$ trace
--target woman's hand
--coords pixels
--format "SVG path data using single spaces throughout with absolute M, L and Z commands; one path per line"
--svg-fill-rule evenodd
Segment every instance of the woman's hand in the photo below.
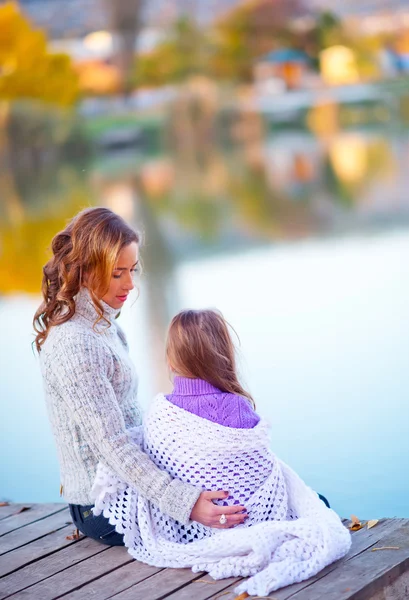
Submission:
M 227 506 L 220 506 L 213 503 L 213 500 L 225 500 L 230 494 L 225 491 L 206 491 L 201 493 L 191 512 L 190 518 L 208 527 L 225 529 L 244 522 L 248 517 L 245 507 L 237 505 Z M 226 520 L 222 525 L 220 522 L 221 515 L 225 515 Z

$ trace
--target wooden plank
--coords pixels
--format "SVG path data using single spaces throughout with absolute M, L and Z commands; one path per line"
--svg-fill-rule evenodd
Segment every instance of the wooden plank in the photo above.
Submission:
M 87 600 L 91 599 L 100 600 L 105 600 L 120 592 L 125 590 L 137 583 L 142 582 L 153 575 L 162 571 L 162 569 L 132 560 L 133 561 L 111 572 L 92 582 L 85 585 L 79 589 L 71 592 L 65 597 L 70 600 Z M 140 597 L 135 595 L 134 600 Z
M 340 560 L 330 565 L 321 571 L 315 576 L 305 581 L 285 587 L 271 593 L 275 600 L 286 600 L 295 598 L 297 593 L 311 586 L 315 591 L 317 582 L 332 572 L 336 570 L 344 563 L 380 542 L 382 538 L 392 533 L 400 527 L 409 522 L 405 519 L 382 519 L 376 526 L 370 529 L 364 528 L 356 532 L 352 532 L 352 547 L 346 556 Z M 234 584 L 224 591 L 229 591 L 229 593 L 222 596 L 222 600 L 231 600 L 236 596 L 234 589 L 237 584 Z M 304 600 L 302 593 L 298 600 Z
M 407 600 L 409 597 L 409 571 L 407 571 L 400 575 L 395 581 L 379 590 L 370 600 Z
M 52 553 L 57 551 L 62 548 L 79 542 L 75 540 L 68 540 L 65 538 L 73 533 L 73 526 L 72 524 L 56 531 L 7 553 L 0 557 L 0 578 L 24 566 Z
M 0 543 L 0 556 L 17 548 L 47 535 L 52 532 L 62 528 L 71 522 L 71 518 L 67 507 L 62 511 L 26 526 L 11 532 L 2 537 Z
M 34 506 L 33 504 L 9 503 L 11 504 L 7 504 L 4 506 L 0 506 L 0 521 L 10 516 L 15 514 L 20 510 L 25 507 L 30 507 Z
M 158 600 L 164 597 L 168 594 L 175 592 L 194 580 L 202 577 L 204 573 L 194 573 L 189 569 L 165 569 L 160 572 L 137 584 L 119 593 L 111 597 L 116 600 L 134 600 L 138 599 L 142 600 Z
M 403 573 L 409 570 L 409 525 L 405 524 L 384 537 L 371 547 L 339 565 L 339 567 L 313 585 L 293 595 L 291 600 L 314 600 L 318 597 L 322 597 L 326 600 L 369 600 L 382 588 L 392 583 Z M 396 547 L 396 550 L 387 550 L 373 551 L 373 547 Z
M 56 598 L 67 594 L 85 584 L 93 581 L 127 563 L 134 562 L 124 547 L 109 547 L 106 551 L 99 553 L 52 576 L 47 578 L 40 582 L 10 596 L 11 600 L 23 600 L 37 598 L 44 600 L 52 600 Z
M 139 585 L 131 587 L 126 594 L 117 594 L 112 597 L 116 600 L 126 600 L 129 593 L 129 598 L 136 597 L 134 594 L 139 598 L 151 598 L 153 586 L 158 588 L 160 596 L 155 597 L 162 597 L 165 593 L 167 599 L 178 600 L 191 600 L 192 597 L 196 600 L 203 600 L 217 596 L 220 592 L 224 591 L 228 588 L 233 590 L 240 580 L 240 578 L 232 578 L 216 581 L 207 575 L 197 576 L 200 579 L 194 579 L 195 575 L 191 573 L 192 577 L 191 583 L 181 588 L 178 586 L 175 591 L 170 590 L 165 581 L 164 575 L 159 585 L 157 579 L 153 578 L 146 581 L 144 586 Z M 73 600 L 85 600 L 90 596 L 91 590 L 89 585 L 83 588 L 83 595 L 80 596 L 72 595 Z M 232 597 L 237 596 L 232 590 Z M 187 570 L 176 570 L 177 573 Z M 125 568 L 125 567 L 115 573 L 115 575 Z M 132 564 L 128 566 L 132 569 Z M 169 573 L 169 568 L 165 570 Z M 174 582 L 172 577 L 172 587 Z M 110 596 L 104 596 L 105 599 Z
M 303 582 L 285 587 L 273 593 L 278 600 L 286 600 L 293 597 L 295 593 L 313 584 L 338 568 L 342 564 L 353 558 L 372 546 L 378 544 L 383 537 L 391 533 L 407 522 L 407 519 L 381 519 L 377 525 L 369 530 L 365 527 L 358 531 L 352 532 L 352 544 L 351 548 L 346 556 L 325 568 L 315 576 Z
M 40 559 L 0 579 L 0 600 L 14 593 L 18 592 L 43 580 L 94 555 L 107 550 L 109 546 L 105 546 L 89 538 L 83 538 L 78 542 Z
M 176 592 L 166 596 L 166 600 L 193 600 L 206 600 L 216 596 L 222 592 L 227 590 L 227 588 L 232 589 L 240 582 L 241 578 L 231 578 L 214 581 L 208 574 L 195 581 Z M 228 595 L 223 594 L 222 598 Z
M 66 513 L 70 521 L 69 512 L 64 509 L 59 512 L 24 525 L 17 529 L 4 534 L 0 541 L 2 555 L 0 559 L 0 576 L 18 570 L 0 581 L 0 599 L 9 598 L 16 600 L 39 598 L 43 599 L 61 597 L 71 600 L 104 600 L 110 598 L 117 600 L 158 600 L 165 597 L 170 600 L 209 600 L 220 596 L 220 600 L 233 600 L 238 579 L 228 579 L 215 582 L 207 575 L 193 573 L 188 569 L 159 569 L 134 561 L 123 548 L 109 548 L 87 538 L 77 541 L 66 540 L 66 536 L 72 533 L 74 525 L 62 526 L 56 532 L 51 526 L 55 527 L 55 518 Z M 353 533 L 353 545 L 347 556 L 325 569 L 309 580 L 269 594 L 278 600 L 316 600 L 321 597 L 327 600 L 374 600 L 386 586 L 399 581 L 409 573 L 409 519 L 383 519 L 369 531 L 365 528 Z M 3 542 L 13 538 L 27 541 L 3 553 Z M 397 546 L 399 550 L 370 551 L 374 547 Z M 39 526 L 47 522 L 49 533 L 45 533 Z M 203 579 L 213 583 L 202 583 L 197 579 Z M 115 559 L 110 560 L 110 552 Z
M 67 504 L 63 503 L 52 503 L 48 504 L 38 504 L 33 506 L 22 512 L 15 513 L 3 519 L 0 523 L 0 537 L 14 530 L 34 522 L 61 511 L 67 508 Z

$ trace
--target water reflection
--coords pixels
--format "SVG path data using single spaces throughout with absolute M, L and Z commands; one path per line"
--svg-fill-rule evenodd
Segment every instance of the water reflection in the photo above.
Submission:
M 409 150 L 409 132 L 389 126 L 314 134 L 305 129 L 291 130 L 270 130 L 269 125 L 253 113 L 238 113 L 231 115 L 219 111 L 213 97 L 182 97 L 167 114 L 162 132 L 162 142 L 147 150 L 92 153 L 92 149 L 77 118 L 63 114 L 43 114 L 38 107 L 27 111 L 20 106 L 10 115 L 7 127 L 2 129 L 1 208 L 1 239 L 4 250 L 0 256 L 1 291 L 36 291 L 39 270 L 44 261 L 43 251 L 55 231 L 80 207 L 96 203 L 109 206 L 129 219 L 136 219 L 150 240 L 149 228 L 156 227 L 166 247 L 177 260 L 182 260 L 186 252 L 214 252 L 303 237 L 359 227 L 376 225 L 381 221 L 400 220 L 408 217 L 408 203 L 403 191 L 407 188 L 409 176 L 405 167 Z M 5 262 L 21 263 L 25 255 L 29 261 L 29 276 L 17 270 L 11 275 Z
M 90 203 L 92 191 L 86 174 L 91 151 L 89 144 L 83 136 L 77 118 L 62 112 L 41 109 L 37 106 L 17 105 L 3 113 L 3 125 L 0 129 L 0 272 L 0 293 L 19 292 L 38 293 L 42 266 L 47 258 L 46 250 L 54 233 L 63 226 L 67 218 L 81 207 Z

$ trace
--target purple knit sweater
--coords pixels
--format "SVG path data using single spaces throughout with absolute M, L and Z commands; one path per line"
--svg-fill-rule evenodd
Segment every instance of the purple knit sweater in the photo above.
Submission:
M 173 393 L 165 397 L 175 405 L 187 411 L 214 422 L 227 427 L 249 429 L 254 427 L 260 421 L 259 417 L 252 408 L 248 400 L 244 397 L 229 393 L 223 392 L 206 381 L 199 379 L 192 379 L 176 376 L 174 379 L 174 388 Z

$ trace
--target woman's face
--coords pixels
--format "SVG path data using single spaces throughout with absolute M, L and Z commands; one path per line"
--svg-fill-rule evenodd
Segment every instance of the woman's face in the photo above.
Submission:
M 138 246 L 134 241 L 132 243 L 124 247 L 119 254 L 111 279 L 110 285 L 107 293 L 101 299 L 112 308 L 121 309 L 130 292 L 135 286 L 134 281 L 134 277 L 138 267 Z

